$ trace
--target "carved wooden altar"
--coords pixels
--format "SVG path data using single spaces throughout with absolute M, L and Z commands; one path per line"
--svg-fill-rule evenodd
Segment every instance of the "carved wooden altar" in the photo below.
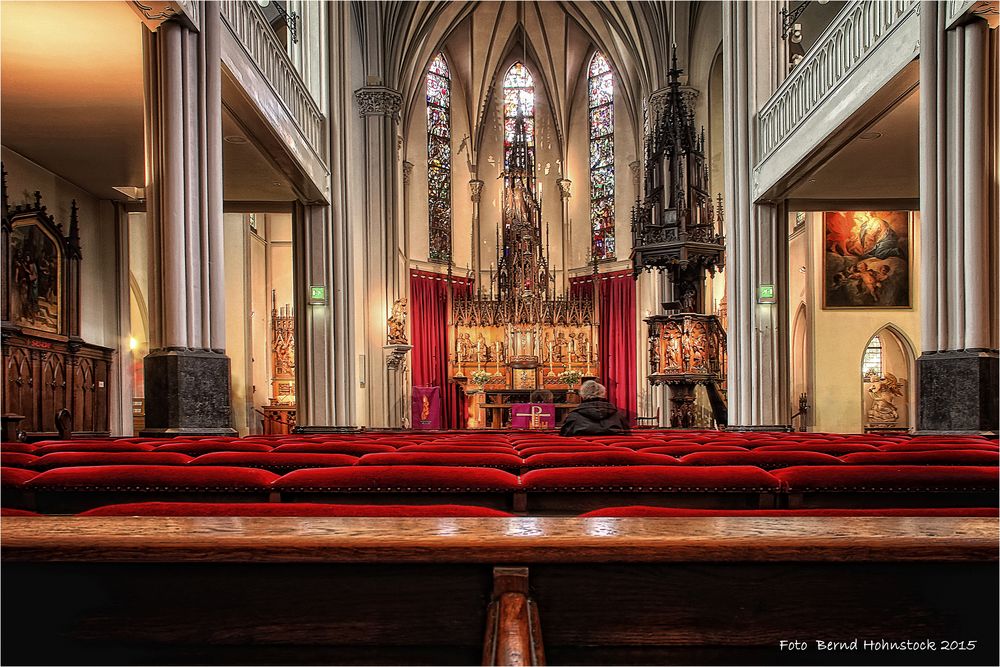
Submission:
M 502 220 L 497 226 L 496 243 L 498 262 L 495 272 L 491 264 L 488 287 L 479 285 L 472 293 L 452 298 L 451 317 L 452 332 L 451 375 L 454 381 L 483 389 L 491 396 L 504 391 L 528 392 L 541 388 L 564 391 L 570 387 L 561 375 L 570 370 L 584 377 L 599 377 L 597 341 L 598 333 L 596 286 L 590 293 L 556 294 L 555 276 L 550 271 L 547 226 L 543 227 L 541 198 L 536 184 L 533 157 L 526 140 L 524 118 L 519 115 L 515 121 L 513 142 L 504 180 Z M 477 423 L 507 421 L 494 411 L 488 420 L 484 414 L 474 415 L 472 421 Z M 484 403 L 480 394 L 472 403 Z
M 294 316 L 292 307 L 287 304 L 278 309 L 276 298 L 276 291 L 272 289 L 271 334 L 271 394 L 268 405 L 262 408 L 264 434 L 290 434 L 296 423 L 295 359 Z
M 2 171 L 2 256 L 3 262 L 2 327 L 3 388 L 2 411 L 25 416 L 18 427 L 30 435 L 56 433 L 56 413 L 65 408 L 72 412 L 72 432 L 99 435 L 109 434 L 110 379 L 113 350 L 87 343 L 80 338 L 80 263 L 82 258 L 76 202 L 72 203 L 68 234 L 64 234 L 62 224 L 55 221 L 42 203 L 42 195 L 35 191 L 33 202 L 10 206 L 7 191 L 6 174 Z

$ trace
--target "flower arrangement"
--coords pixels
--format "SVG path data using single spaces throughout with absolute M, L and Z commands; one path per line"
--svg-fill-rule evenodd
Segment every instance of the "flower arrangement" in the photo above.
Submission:
M 476 370 L 471 376 L 472 382 L 481 386 L 484 386 L 489 383 L 492 378 L 492 374 L 487 371 L 483 370 Z
M 579 371 L 571 370 L 567 370 L 562 372 L 558 375 L 558 379 L 563 383 L 571 387 L 579 384 L 582 377 L 581 373 Z

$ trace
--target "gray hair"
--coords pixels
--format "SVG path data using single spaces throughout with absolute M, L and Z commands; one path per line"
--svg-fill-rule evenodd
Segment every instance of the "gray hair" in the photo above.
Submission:
M 607 391 L 605 386 L 593 380 L 587 380 L 582 385 L 580 391 L 580 396 L 582 400 L 586 400 L 596 398 L 605 398 L 607 395 Z

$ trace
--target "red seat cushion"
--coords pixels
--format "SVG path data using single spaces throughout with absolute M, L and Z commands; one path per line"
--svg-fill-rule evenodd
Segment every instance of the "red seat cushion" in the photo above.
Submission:
M 827 454 L 835 456 L 839 456 L 857 452 L 872 451 L 879 451 L 877 448 L 871 445 L 856 443 L 824 443 L 810 444 L 803 443 L 799 444 L 767 445 L 755 448 L 754 451 L 807 451 Z
M 150 502 L 103 506 L 83 512 L 79 516 L 221 516 L 264 517 L 296 516 L 317 517 L 511 517 L 509 513 L 489 508 L 459 505 L 345 505 L 314 503 L 222 503 Z
M 36 444 L 15 442 L 5 442 L 0 444 L 0 452 L 7 453 L 33 453 L 37 448 Z
M 24 484 L 24 488 L 37 490 L 114 491 L 230 491 L 236 492 L 268 491 L 272 482 L 278 479 L 278 475 L 267 471 L 238 467 L 113 465 L 102 466 L 56 468 L 39 474 Z
M 694 453 L 707 452 L 741 452 L 746 453 L 748 450 L 742 447 L 731 445 L 707 445 L 689 444 L 687 445 L 673 445 L 649 447 L 645 447 L 637 451 L 644 453 L 651 453 L 662 454 L 679 457 Z
M 192 442 L 181 442 L 162 444 L 154 450 L 158 452 L 177 452 L 195 456 L 207 453 L 218 452 L 268 452 L 272 450 L 272 446 L 261 443 L 228 441 L 224 442 L 206 441 L 196 441 Z
M 481 446 L 471 445 L 451 445 L 431 444 L 426 444 L 401 446 L 397 451 L 400 452 L 418 452 L 441 453 L 492 453 L 514 455 L 518 453 L 512 446 L 483 445 Z
M 846 455 L 841 457 L 844 463 L 855 465 L 953 465 L 976 466 L 996 466 L 1000 461 L 1000 453 L 991 451 L 975 450 L 933 450 L 929 451 L 896 451 L 862 452 Z
M 107 440 L 103 442 L 81 442 L 63 441 L 39 446 L 33 453 L 40 456 L 45 454 L 57 452 L 134 452 L 151 451 L 155 448 L 148 444 Z
M 143 451 L 145 452 L 56 452 L 40 456 L 32 467 L 38 471 L 61 467 L 115 465 L 184 465 L 193 459 L 189 455 L 174 452 Z
M 949 466 L 916 466 L 846 465 L 839 466 L 806 466 L 786 468 L 772 472 L 786 490 L 792 492 L 836 491 L 847 492 L 962 492 L 967 493 L 996 492 L 998 488 L 998 471 L 997 467 Z
M 21 488 L 28 481 L 37 476 L 37 472 L 21 468 L 3 467 L 0 470 L 0 486 L 10 489 Z
M 706 466 L 731 465 L 751 465 L 765 469 L 772 469 L 800 465 L 842 465 L 843 461 L 831 455 L 815 452 L 791 451 L 762 451 L 758 449 L 749 451 L 733 452 L 698 452 L 689 454 L 681 458 L 681 463 L 685 465 Z
M 533 469 L 584 466 L 621 466 L 644 465 L 674 465 L 678 463 L 675 458 L 661 454 L 642 453 L 626 450 L 607 448 L 606 451 L 572 452 L 550 452 L 531 455 L 524 460 L 525 467 Z
M 535 455 L 545 453 L 597 452 L 605 452 L 609 450 L 623 452 L 627 452 L 634 451 L 627 448 L 621 447 L 610 447 L 603 445 L 569 445 L 561 446 L 536 445 L 528 447 L 521 448 L 516 451 L 523 459 Z
M 278 452 L 269 451 L 267 452 L 216 452 L 200 455 L 189 463 L 193 466 L 233 466 L 263 469 L 281 473 L 304 468 L 336 467 L 354 465 L 358 459 L 352 455 L 340 454 Z
M 0 452 L 0 466 L 19 468 L 32 468 L 34 463 L 39 457 L 27 453 L 5 452 Z
M 396 448 L 388 445 L 380 444 L 350 443 L 297 443 L 293 444 L 284 444 L 274 448 L 275 453 L 311 453 L 346 454 L 360 457 L 365 454 L 383 452 L 395 452 Z
M 2 507 L 4 508 L 0 508 L 0 516 L 5 517 L 42 516 L 36 512 L 21 509 Z
M 510 473 L 494 469 L 447 466 L 423 466 L 400 465 L 396 466 L 356 466 L 349 468 L 332 468 L 294 471 L 283 476 L 272 484 L 275 490 L 284 491 L 397 492 L 427 492 L 440 491 L 469 492 L 504 492 L 518 490 L 518 478 Z
M 780 487 L 779 481 L 759 468 L 748 466 L 691 467 L 675 466 L 644 466 L 621 467 L 555 468 L 530 471 L 521 477 L 522 487 L 529 491 L 591 491 L 610 490 L 621 491 L 730 492 L 765 492 L 778 491 Z
M 650 506 L 624 506 L 595 510 L 579 515 L 583 517 L 724 517 L 780 517 L 785 518 L 802 517 L 899 516 L 926 517 L 942 516 L 951 517 L 998 517 L 998 508 L 911 508 L 861 509 L 795 509 L 773 510 L 760 509 L 756 510 L 667 508 Z
M 508 453 L 496 453 L 444 452 L 440 453 L 420 451 L 401 451 L 394 453 L 377 453 L 364 455 L 358 460 L 357 465 L 366 466 L 390 466 L 401 465 L 482 467 L 512 470 L 519 470 L 523 464 L 521 457 Z
M 956 451 L 960 450 L 975 451 L 999 451 L 997 445 L 979 442 L 946 443 L 938 442 L 914 442 L 910 443 L 887 444 L 880 447 L 881 451 L 888 452 L 944 451 Z

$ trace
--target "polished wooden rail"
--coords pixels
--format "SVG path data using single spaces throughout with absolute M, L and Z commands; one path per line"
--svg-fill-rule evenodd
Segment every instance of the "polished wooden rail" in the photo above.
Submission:
M 827 561 L 997 561 L 998 521 L 991 518 L 824 517 L 581 518 L 564 517 L 474 518 L 373 518 L 115 517 L 4 517 L 0 537 L 2 561 L 204 562 L 451 563 L 724 562 Z

